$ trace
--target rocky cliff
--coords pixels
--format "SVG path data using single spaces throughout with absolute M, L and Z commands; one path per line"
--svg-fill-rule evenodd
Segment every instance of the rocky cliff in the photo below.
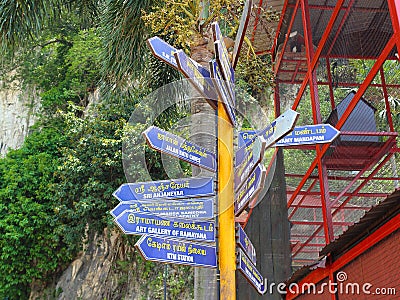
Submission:
M 46 286 L 33 282 L 31 287 L 32 291 L 29 300 L 73 300 L 77 299 L 98 300 L 107 300 L 126 299 L 139 300 L 170 299 L 193 299 L 193 290 L 191 286 L 193 282 L 193 270 L 188 267 L 182 267 L 170 265 L 157 264 L 145 261 L 126 238 L 118 229 L 110 232 L 107 228 L 102 234 L 96 234 L 88 238 L 85 248 L 67 268 L 54 278 L 53 282 Z
M 23 142 L 26 135 L 28 134 L 29 128 L 35 122 L 35 114 L 39 106 L 38 96 L 37 92 L 33 89 L 22 91 L 17 83 L 9 84 L 6 87 L 0 89 L 0 156 L 4 156 L 8 149 L 14 149 L 19 147 Z M 0 86 L 5 85 L 0 80 Z
M 57 276 L 51 284 L 45 287 L 38 283 L 32 282 L 30 300 L 43 299 L 56 299 L 60 300 L 85 299 L 140 299 L 143 289 L 135 271 L 136 269 L 133 262 L 129 267 L 121 267 L 126 259 L 128 254 L 134 255 L 134 247 L 127 247 L 121 236 L 118 232 L 109 233 L 106 229 L 102 234 L 96 234 L 88 238 L 85 248 L 67 268 Z

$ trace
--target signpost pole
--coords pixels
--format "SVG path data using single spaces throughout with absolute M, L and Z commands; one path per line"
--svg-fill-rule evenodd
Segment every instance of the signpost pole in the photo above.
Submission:
M 236 299 L 236 280 L 235 275 L 236 265 L 235 246 L 236 248 L 235 239 L 234 202 L 233 183 L 233 128 L 227 113 L 222 102 L 218 100 L 218 191 L 218 249 L 220 280 L 220 299 Z

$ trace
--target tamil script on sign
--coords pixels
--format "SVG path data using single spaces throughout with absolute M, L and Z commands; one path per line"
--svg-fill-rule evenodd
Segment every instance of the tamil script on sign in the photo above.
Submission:
M 236 151 L 235 157 L 235 161 L 234 182 L 235 192 L 239 188 L 251 172 L 255 167 L 263 158 L 266 144 L 265 140 L 261 136 L 257 136 L 250 143 L 242 147 Z
M 245 209 L 249 203 L 253 198 L 263 187 L 265 179 L 265 175 L 266 171 L 263 165 L 258 164 L 254 171 L 250 175 L 246 181 L 242 186 L 235 194 L 235 214 L 237 215 Z
M 237 236 L 238 234 L 237 242 L 239 246 L 240 246 L 251 261 L 256 265 L 256 251 L 251 241 L 245 232 L 239 224 L 237 224 Z
M 165 262 L 188 265 L 195 266 L 212 267 L 216 268 L 216 250 L 215 246 L 204 245 L 200 244 L 176 240 L 153 236 L 143 235 L 135 245 L 146 259 L 147 260 L 161 262 Z
M 178 136 L 161 129 L 155 126 L 151 126 L 143 132 L 144 135 L 149 144 L 152 148 L 164 153 L 169 154 L 183 160 L 195 165 L 208 169 L 212 171 L 216 171 L 216 159 L 214 153 L 200 146 L 190 142 Z
M 201 219 L 209 219 L 214 217 L 214 198 L 206 198 L 208 199 L 188 200 L 180 200 L 176 201 L 172 200 L 162 200 L 162 199 L 151 201 L 136 200 L 121 202 L 109 213 L 115 217 L 119 216 L 122 213 L 127 210 L 138 213 L 148 213 L 155 214 L 159 216 L 180 218 Z
M 123 184 L 112 194 L 121 201 L 141 200 L 162 199 L 172 199 L 185 198 L 209 196 L 215 195 L 214 179 L 211 177 L 203 177 L 199 178 L 186 178 L 166 180 L 145 182 L 129 183 Z
M 213 108 L 216 108 L 215 100 L 218 98 L 214 90 L 213 84 L 212 84 L 209 71 L 193 60 L 184 53 L 183 50 L 178 50 L 174 55 L 178 65 L 179 70 L 183 73 L 183 75 L 191 81 L 194 87 L 207 99 L 211 99 L 213 101 L 208 101 Z
M 208 221 L 191 221 L 183 219 L 166 219 L 154 215 L 137 213 L 129 211 L 125 211 L 116 218 L 115 221 L 120 228 L 127 234 L 148 234 L 193 240 L 200 241 L 211 242 L 215 241 L 215 226 L 214 222 Z

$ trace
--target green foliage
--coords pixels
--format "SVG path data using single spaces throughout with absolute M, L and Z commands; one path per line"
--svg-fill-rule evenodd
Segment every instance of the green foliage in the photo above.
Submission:
M 0 2 L 0 45 L 2 50 L 9 48 L 17 48 L 22 45 L 28 45 L 32 38 L 44 35 L 42 31 L 61 22 L 65 17 L 73 15 L 80 17 L 74 21 L 82 28 L 87 28 L 92 25 L 94 20 L 97 18 L 101 1 L 86 0 L 84 1 L 73 0 L 69 1 L 53 0 L 42 1 L 38 0 L 28 0 L 24 1 L 18 0 L 4 0 Z
M 123 182 L 123 170 L 121 162 L 121 153 L 123 130 L 126 121 L 123 117 L 121 112 L 114 108 L 109 111 L 99 111 L 98 116 L 88 117 L 83 119 L 76 116 L 76 108 L 70 112 L 61 114 L 67 129 L 68 145 L 61 148 L 62 157 L 55 175 L 59 180 L 55 196 L 59 201 L 56 208 L 57 223 L 64 224 L 60 229 L 68 244 L 79 247 L 73 250 L 79 250 L 87 225 L 89 230 L 102 230 L 108 223 L 108 212 L 115 204 L 112 195 L 113 191 Z
M 247 86 L 246 91 L 254 96 L 261 95 L 265 93 L 270 87 L 274 86 L 274 76 L 272 68 L 271 57 L 268 55 L 260 56 L 247 54 L 243 59 L 239 60 L 239 64 L 236 71 L 235 75 L 239 78 L 242 86 Z
M 104 107 L 100 105 L 93 116 L 89 116 L 83 119 L 78 117 L 77 107 L 72 105 L 67 112 L 61 112 L 52 119 L 47 119 L 46 123 L 39 123 L 38 129 L 27 138 L 21 149 L 9 152 L 6 158 L 0 160 L 0 239 L 0 271 L 4 276 L 0 276 L 0 297 L 9 297 L 13 299 L 27 298 L 32 280 L 45 281 L 54 273 L 71 260 L 82 247 L 82 242 L 91 231 L 100 230 L 109 225 L 110 219 L 108 212 L 116 203 L 112 196 L 113 191 L 124 181 L 121 160 L 121 148 L 123 132 L 129 110 L 125 111 L 125 106 Z
M 24 78 L 24 83 L 34 85 L 43 91 L 41 95 L 44 111 L 51 115 L 58 109 L 65 109 L 67 101 L 72 101 L 76 104 L 86 106 L 88 102 L 88 98 L 98 85 L 100 77 L 100 60 L 101 42 L 95 29 L 82 30 L 71 36 L 59 39 L 69 42 L 59 42 L 53 43 L 41 48 L 33 58 L 32 62 L 25 60 L 24 70 L 23 74 L 27 74 Z
M 44 283 L 73 259 L 76 254 L 82 247 L 82 242 L 89 230 L 104 228 L 109 220 L 107 213 L 114 203 L 111 194 L 123 180 L 121 158 L 122 130 L 129 116 L 130 108 L 124 105 L 109 107 L 99 105 L 95 114 L 82 119 L 84 110 L 100 79 L 100 58 L 101 44 L 96 29 L 80 30 L 76 27 L 72 17 L 64 20 L 51 30 L 44 31 L 41 37 L 31 42 L 34 52 L 24 48 L 8 62 L 9 70 L 17 69 L 16 78 L 26 86 L 34 86 L 41 91 L 41 104 L 42 110 L 37 123 L 19 150 L 10 151 L 6 157 L 0 160 L 0 270 L 0 298 L 25 299 L 29 297 L 30 285 L 33 280 Z
M 22 149 L 10 151 L 5 159 L 0 160 L 0 254 L 0 297 L 14 299 L 28 298 L 29 286 L 33 278 L 45 280 L 50 273 L 56 271 L 58 267 L 66 262 L 71 258 L 71 254 L 63 247 L 62 238 L 57 232 L 57 226 L 51 226 L 54 221 L 54 209 L 56 200 L 54 196 L 54 187 L 58 184 L 57 180 L 53 175 L 59 163 L 61 154 L 59 149 L 65 142 L 64 136 L 59 132 L 51 128 L 43 128 L 32 133 L 26 140 Z
M 154 0 L 143 0 L 139 1 L 133 0 L 108 0 L 104 12 L 101 18 L 101 26 L 105 43 L 102 60 L 104 64 L 104 80 L 113 84 L 121 85 L 131 78 L 131 76 L 139 77 L 144 72 L 148 56 L 148 50 L 145 41 L 149 36 L 144 24 L 140 17 L 142 13 L 142 9 L 146 10 L 160 1 Z
M 210 28 L 211 22 L 218 20 L 222 23 L 230 25 L 234 22 L 239 9 L 243 4 L 238 1 L 226 0 L 212 1 L 207 5 L 201 5 L 202 1 L 198 0 L 194 1 L 190 0 L 180 0 L 176 1 L 168 0 L 161 4 L 154 6 L 150 12 L 143 11 L 143 15 L 142 19 L 145 21 L 146 25 L 150 27 L 153 33 L 160 34 L 168 39 L 173 39 L 179 48 L 187 49 L 194 45 L 197 39 L 205 35 Z

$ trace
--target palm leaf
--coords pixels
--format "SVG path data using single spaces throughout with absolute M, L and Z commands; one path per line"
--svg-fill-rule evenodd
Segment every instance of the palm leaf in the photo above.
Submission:
M 38 0 L 25 1 L 21 0 L 2 0 L 0 3 L 0 41 L 2 46 L 12 46 L 28 39 L 26 38 L 37 34 L 43 27 L 47 20 L 53 18 L 58 12 L 60 5 L 59 0 L 50 0 L 46 1 Z
M 132 76 L 139 75 L 144 71 L 144 67 L 148 51 L 145 41 L 149 37 L 149 33 L 146 29 L 141 17 L 143 10 L 148 11 L 160 1 L 154 0 L 108 0 L 105 11 L 102 17 L 102 25 L 105 41 L 103 58 L 104 64 L 104 72 L 106 75 L 106 80 L 114 81 L 119 83 L 124 81 Z
M 3 49 L 12 47 L 23 44 L 32 38 L 39 35 L 43 29 L 53 25 L 55 21 L 60 19 L 64 10 L 72 11 L 78 14 L 82 19 L 83 27 L 87 27 L 92 24 L 94 19 L 98 16 L 98 9 L 101 5 L 101 1 L 91 0 L 73 0 L 69 1 L 55 0 L 0 0 L 0 44 Z

